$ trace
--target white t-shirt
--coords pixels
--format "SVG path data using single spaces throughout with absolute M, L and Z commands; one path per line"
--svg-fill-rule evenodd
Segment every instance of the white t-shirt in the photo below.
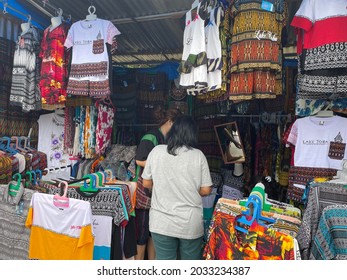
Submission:
M 93 254 L 93 259 L 96 260 L 110 260 L 111 258 L 111 248 L 112 230 L 113 218 L 110 216 L 94 215 L 92 216 L 93 222 L 92 224 L 93 228 L 93 232 L 95 235 Z
M 109 56 L 106 47 L 106 43 L 112 44 L 113 37 L 120 34 L 119 30 L 115 27 L 111 21 L 100 19 L 89 21 L 81 20 L 71 25 L 64 45 L 67 49 L 73 47 L 72 58 L 71 65 L 72 63 L 72 69 L 76 69 L 73 67 L 79 64 L 78 69 L 79 74 L 72 76 L 71 73 L 69 79 L 78 80 L 100 81 L 108 79 L 108 72 Z M 103 76 L 100 71 L 101 66 L 107 72 Z M 89 69 L 88 76 L 86 73 L 86 69 Z M 104 66 L 103 66 L 99 63 L 104 63 Z
M 47 155 L 47 168 L 53 168 L 66 167 L 71 164 L 68 153 L 64 153 L 64 116 L 53 112 L 55 113 L 44 114 L 39 117 L 38 122 L 39 126 L 38 145 L 38 151 L 41 151 Z M 70 167 L 62 170 L 57 170 L 53 173 L 56 175 L 55 178 L 61 178 L 70 179 Z M 53 179 L 43 177 L 43 179 Z
M 91 260 L 93 257 L 94 237 L 92 225 L 92 212 L 90 202 L 72 198 L 69 198 L 69 203 L 68 207 L 62 207 L 54 204 L 54 195 L 39 193 L 34 193 L 32 197 L 30 206 L 26 221 L 26 225 L 31 231 L 30 238 L 29 255 L 29 259 L 55 260 L 69 260 L 86 259 Z
M 149 222 L 149 228 L 151 232 L 178 238 L 189 239 L 195 239 L 204 236 L 203 217 L 203 205 L 199 190 L 201 186 L 211 186 L 213 185 L 206 157 L 200 150 L 196 149 L 189 150 L 186 148 L 181 148 L 176 157 L 167 153 L 167 145 L 156 145 L 148 156 L 145 168 L 142 174 L 142 179 L 153 179 L 153 186 Z
M 297 119 L 293 125 L 287 141 L 295 146 L 294 161 L 294 166 L 306 167 L 329 168 L 340 170 L 342 167 L 342 160 L 347 158 L 346 153 L 347 127 L 347 119 L 339 116 L 327 117 L 317 117 L 312 116 L 298 119 Z M 335 146 L 339 147 L 342 151 L 340 156 L 331 156 L 331 149 Z

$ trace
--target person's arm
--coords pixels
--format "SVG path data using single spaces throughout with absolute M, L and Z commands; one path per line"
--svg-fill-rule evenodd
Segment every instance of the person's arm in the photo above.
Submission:
M 143 186 L 148 189 L 151 190 L 152 190 L 153 185 L 153 181 L 151 180 L 143 179 Z
M 210 186 L 202 186 L 201 188 L 200 186 L 199 193 L 201 196 L 206 196 L 210 195 L 210 194 L 212 191 L 212 187 Z
M 136 160 L 136 164 L 139 166 L 143 167 L 144 169 L 146 162 L 146 160 L 142 161 L 138 160 Z

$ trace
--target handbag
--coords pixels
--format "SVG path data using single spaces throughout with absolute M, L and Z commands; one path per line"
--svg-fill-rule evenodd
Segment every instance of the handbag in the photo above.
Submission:
M 150 209 L 151 203 L 151 199 L 152 191 L 149 189 L 144 187 L 143 184 L 143 180 L 141 176 L 143 169 L 142 167 L 138 166 L 136 166 L 136 175 L 134 181 L 138 182 L 137 183 L 136 194 L 136 199 L 135 208 L 138 209 Z M 154 135 L 150 134 L 147 134 L 142 137 L 141 141 L 143 140 L 147 140 L 151 141 L 154 145 L 154 146 L 158 145 L 158 143 L 157 139 Z
M 138 167 L 137 165 L 137 171 L 139 168 L 140 170 L 136 172 L 139 174 L 137 181 L 136 195 L 136 199 L 135 208 L 138 209 L 150 209 L 151 203 L 151 196 L 152 192 L 147 187 L 146 189 L 143 185 L 143 180 L 141 176 L 142 173 L 142 169 L 139 165 Z

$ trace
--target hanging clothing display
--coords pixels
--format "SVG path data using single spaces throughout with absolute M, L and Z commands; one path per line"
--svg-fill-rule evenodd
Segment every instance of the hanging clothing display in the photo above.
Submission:
M 39 75 L 40 71 L 39 52 L 41 40 L 40 39 L 38 30 L 33 26 L 31 26 L 25 33 L 20 35 L 18 38 L 14 55 L 12 81 L 10 100 L 10 104 L 20 106 L 25 113 L 33 110 L 41 110 L 41 96 L 38 85 Z
M 192 10 L 190 10 L 186 13 L 186 17 L 185 22 L 186 24 L 183 36 L 183 47 L 182 60 L 179 68 L 180 76 L 180 86 L 191 89 L 194 95 L 198 92 L 205 89 L 207 86 L 207 59 L 205 39 L 204 19 L 201 18 L 202 11 L 200 9 L 201 5 L 199 2 L 194 18 L 192 16 Z
M 286 1 L 282 0 L 278 1 L 271 0 L 267 1 L 257 1 L 241 0 L 232 2 L 230 7 L 231 11 L 231 24 L 232 28 L 231 33 L 231 59 L 230 68 L 231 70 L 229 98 L 232 100 L 244 100 L 266 98 L 276 98 L 276 96 L 282 94 L 282 49 L 281 42 L 282 30 L 286 23 L 287 11 Z
M 222 80 L 222 50 L 220 37 L 219 32 L 219 28 L 221 19 L 222 7 L 216 7 L 210 11 L 210 17 L 207 25 L 205 28 L 206 43 L 207 65 L 207 77 L 208 91 L 216 90 L 221 88 Z
M 96 19 L 92 21 L 81 20 L 72 24 L 69 30 L 64 46 L 69 49 L 72 48 L 72 55 L 71 68 L 68 82 L 67 93 L 73 95 L 87 95 L 95 97 L 104 97 L 110 95 L 110 82 L 109 80 L 111 60 L 106 44 L 112 45 L 113 37 L 120 34 L 117 28 L 110 21 L 101 19 Z
M 67 71 L 69 53 L 66 50 L 64 46 L 69 26 L 63 23 L 53 29 L 51 26 L 45 28 L 41 44 L 41 50 L 39 55 L 42 60 L 41 69 L 41 73 L 39 85 L 41 94 L 42 109 L 48 110 L 52 110 L 65 107 L 65 103 L 67 95 L 66 90 L 68 76 Z
M 229 98 L 228 90 L 229 86 L 229 66 L 230 54 L 229 50 L 230 30 L 229 10 L 226 4 L 224 4 L 221 2 L 217 2 L 220 6 L 216 5 L 215 11 L 218 11 L 217 15 L 216 22 L 219 27 L 217 31 L 219 35 L 219 41 L 216 41 L 216 35 L 214 35 L 215 39 L 214 41 L 218 49 L 215 50 L 219 53 L 219 43 L 221 48 L 221 61 L 220 65 L 221 75 L 221 87 L 215 90 L 211 90 L 201 95 L 199 95 L 196 97 L 207 103 L 213 103 L 219 101 L 224 101 Z
M 326 1 L 321 0 L 315 1 L 307 0 L 303 0 L 290 25 L 296 28 L 298 38 L 297 42 L 298 64 L 298 85 L 296 105 L 296 114 L 300 116 L 307 116 L 310 112 L 315 113 L 321 110 L 328 104 L 339 109 L 341 102 L 346 108 L 347 100 L 347 36 L 345 30 L 340 26 L 345 26 L 347 21 L 347 13 L 345 0 L 334 0 L 329 2 L 329 9 L 325 8 Z

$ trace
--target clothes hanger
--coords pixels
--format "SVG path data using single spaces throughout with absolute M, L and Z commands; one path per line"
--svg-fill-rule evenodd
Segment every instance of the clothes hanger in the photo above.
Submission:
M 327 106 L 316 114 L 313 116 L 318 117 L 332 117 L 334 116 L 334 112 L 331 110 L 331 106 L 333 105 L 329 104 Z
M 86 192 L 97 192 L 99 191 L 97 187 L 96 186 L 96 182 L 92 174 L 88 174 L 81 178 L 84 179 L 83 185 L 79 187 L 80 190 Z M 87 181 L 89 178 L 89 186 L 87 185 Z
M 10 181 L 9 186 L 9 195 L 14 196 L 16 196 L 17 192 L 20 188 L 21 184 L 22 176 L 20 173 L 15 173 L 12 177 L 15 181 L 17 176 L 17 184 L 15 185 L 13 185 Z
M 29 137 L 25 136 L 20 136 L 19 139 L 19 143 L 24 140 L 24 144 L 21 146 L 28 151 L 35 151 L 37 150 L 29 146 Z
M 32 182 L 33 186 L 36 186 L 37 184 L 37 175 L 35 170 L 31 170 L 30 172 L 32 173 L 32 178 L 33 178 Z
M 15 144 L 13 148 L 19 152 L 26 153 L 29 151 L 27 150 L 21 146 L 21 137 L 16 136 L 12 136 L 11 139 L 11 140 L 15 141 L 14 145 Z
M 30 180 L 25 180 L 25 186 L 26 188 L 30 187 L 33 183 L 33 179 L 32 172 L 30 171 L 28 171 L 24 174 L 27 175 L 28 175 L 29 179 Z
M 3 148 L 3 152 L 4 151 L 11 154 L 12 155 L 16 154 L 18 151 L 12 148 L 10 144 L 11 144 L 11 138 L 6 136 L 3 136 L 1 139 L 1 143 L 2 143 L 1 147 Z
M 249 201 L 254 201 L 258 202 L 260 209 L 259 207 L 259 212 L 257 216 L 257 219 L 260 223 L 265 222 L 269 224 L 273 223 L 276 221 L 274 219 L 267 217 L 266 217 L 262 215 L 262 211 L 266 211 L 268 212 L 272 208 L 272 204 L 267 201 L 266 198 L 265 187 L 263 183 L 257 183 L 255 187 L 252 190 L 247 200 L 245 201 L 240 201 L 239 205 L 248 207 L 246 206 L 251 202 Z
M 243 226 L 251 226 L 254 221 L 258 220 L 259 214 L 260 205 L 260 201 L 258 197 L 254 197 L 249 199 L 246 204 L 246 207 L 248 207 L 248 209 L 242 212 L 241 216 L 238 218 L 236 218 L 236 222 L 235 229 L 239 231 L 244 233 L 248 233 L 248 229 Z M 247 215 L 248 217 L 250 216 L 252 218 L 248 219 L 247 220 Z
M 104 173 L 100 171 L 98 172 L 92 173 L 96 175 L 96 178 L 95 178 L 97 181 L 97 187 L 102 187 L 105 183 L 105 179 L 104 181 L 105 175 L 103 174 Z
M 69 199 L 67 196 L 68 187 L 69 187 L 67 182 L 65 181 L 61 181 L 58 186 L 60 188 L 61 188 L 63 184 L 64 188 L 64 192 L 62 196 L 61 197 L 58 193 L 53 196 L 53 203 L 56 207 L 61 208 L 68 208 L 69 206 Z
M 89 13 L 86 17 L 86 21 L 90 21 L 95 20 L 97 19 L 97 15 L 95 14 L 96 10 L 95 6 L 91 5 L 90 7 L 89 5 L 88 11 Z
M 34 171 L 39 175 L 37 176 L 36 174 L 36 178 L 39 178 L 37 180 L 39 185 L 39 182 L 42 178 L 42 171 L 38 169 Z
M 47 167 L 43 169 L 44 173 L 46 170 L 46 174 L 43 175 L 48 175 L 50 172 L 49 167 L 48 169 Z

